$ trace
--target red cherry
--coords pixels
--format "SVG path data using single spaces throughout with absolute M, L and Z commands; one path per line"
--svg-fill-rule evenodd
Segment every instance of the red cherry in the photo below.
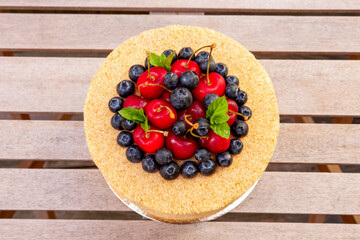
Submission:
M 185 115 L 191 115 L 186 119 L 188 120 L 192 123 L 193 123 L 199 118 L 205 118 L 206 116 L 206 111 L 202 103 L 198 101 L 193 101 L 191 105 L 186 109 L 179 112 L 179 119 L 185 122 L 188 128 L 192 128 L 191 127 L 185 120 Z
M 165 142 L 166 146 L 172 153 L 175 158 L 180 160 L 187 159 L 194 155 L 196 150 L 198 147 L 198 143 L 193 138 L 189 136 L 185 138 L 184 136 L 177 136 L 171 132 L 168 133 L 170 134 L 166 137 Z
M 177 120 L 177 113 L 175 108 L 169 103 L 163 100 L 159 99 L 155 99 L 150 102 L 147 106 L 145 110 L 146 116 L 147 116 L 149 121 L 156 127 L 160 129 L 166 129 L 171 127 L 173 123 Z
M 225 91 L 226 85 L 224 78 L 219 74 L 215 72 L 211 72 L 209 75 L 209 79 L 210 81 L 208 85 L 207 75 L 206 77 L 206 75 L 201 78 L 200 78 L 198 86 L 192 91 L 194 98 L 202 103 L 205 96 L 210 93 L 214 93 L 220 96 L 220 97 L 223 96 Z
M 179 79 L 181 75 L 181 74 L 186 71 L 194 71 L 200 78 L 200 73 L 201 73 L 200 69 L 197 63 L 193 61 L 190 61 L 186 68 L 186 63 L 187 65 L 188 61 L 187 59 L 180 59 L 182 60 L 178 60 L 172 64 L 170 72 L 172 72 L 178 75 Z
M 210 131 L 206 138 L 199 138 L 199 142 L 201 146 L 206 148 L 211 152 L 216 154 L 217 153 L 221 153 L 225 151 L 229 148 L 230 144 L 230 137 L 228 138 L 224 138 L 218 135 L 211 129 L 210 130 Z
M 160 97 L 165 90 L 164 83 L 164 77 L 167 72 L 164 68 L 158 67 L 151 67 L 150 70 L 151 78 L 149 75 L 148 71 L 146 71 L 139 76 L 137 83 L 138 89 L 142 97 L 146 98 L 147 99 L 153 99 L 160 98 Z
M 161 99 L 170 103 L 170 92 L 166 91 L 162 94 Z
M 237 112 L 238 110 L 238 106 L 236 102 L 233 100 L 228 98 L 226 99 L 228 103 L 228 110 L 227 114 L 230 118 L 227 122 L 230 127 L 236 120 L 237 118 L 237 115 L 234 113 L 228 112 L 230 111 Z
M 157 132 L 150 132 L 153 130 L 157 130 L 156 128 L 152 127 L 151 126 L 150 131 L 146 132 L 143 129 L 139 124 L 134 131 L 133 134 L 133 138 L 135 143 L 144 151 L 148 153 L 155 153 L 156 151 L 164 146 L 164 137 L 163 133 Z
M 146 105 L 149 103 L 149 100 L 147 100 L 136 95 L 131 95 L 125 99 L 123 106 L 124 108 L 128 107 L 132 107 L 138 109 L 143 108 L 145 110 Z

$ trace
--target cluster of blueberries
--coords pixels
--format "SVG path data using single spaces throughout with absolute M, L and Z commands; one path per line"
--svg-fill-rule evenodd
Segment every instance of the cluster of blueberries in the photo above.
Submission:
M 172 180 L 177 178 L 180 173 L 186 178 L 193 178 L 199 173 L 205 176 L 213 174 L 216 170 L 217 166 L 226 167 L 232 165 L 233 155 L 239 154 L 243 148 L 243 144 L 239 138 L 247 135 L 248 131 L 248 126 L 245 121 L 251 118 L 252 113 L 250 108 L 244 105 L 247 100 L 247 93 L 239 89 L 239 80 L 236 76 L 228 75 L 228 69 L 226 65 L 222 63 L 216 63 L 208 52 L 200 52 L 195 56 L 194 51 L 189 47 L 185 47 L 180 50 L 179 54 L 174 53 L 173 57 L 171 70 L 165 74 L 162 81 L 164 88 L 172 92 L 166 96 L 162 94 L 161 98 L 169 102 L 178 111 L 189 108 L 195 100 L 202 99 L 203 108 L 207 109 L 214 100 L 220 97 L 217 90 L 207 93 L 205 84 L 201 91 L 196 90 L 200 87 L 201 80 L 200 75 L 208 73 L 218 73 L 210 81 L 220 81 L 217 83 L 220 87 L 223 80 L 224 89 L 222 94 L 235 103 L 237 115 L 231 125 L 230 129 L 232 134 L 235 138 L 229 139 L 225 151 L 216 154 L 215 161 L 211 158 L 211 147 L 213 146 L 197 148 L 193 154 L 197 162 L 189 160 L 184 162 L 180 167 L 173 159 L 173 153 L 168 148 L 162 147 L 158 149 L 154 153 L 150 154 L 144 151 L 137 145 L 133 145 L 134 141 L 133 136 L 131 132 L 139 125 L 133 121 L 126 119 L 118 113 L 121 109 L 128 106 L 145 109 L 149 100 L 135 95 L 136 83 L 141 75 L 146 75 L 148 67 L 153 68 L 146 57 L 145 63 L 145 67 L 141 65 L 133 65 L 129 70 L 129 78 L 132 80 L 123 80 L 117 86 L 117 91 L 120 96 L 112 98 L 109 102 L 109 109 L 116 114 L 111 119 L 111 126 L 118 130 L 122 130 L 117 138 L 118 144 L 123 147 L 127 147 L 126 152 L 126 156 L 129 161 L 135 163 L 142 162 L 142 167 L 144 171 L 151 173 L 159 171 L 161 176 L 167 180 Z M 196 129 L 192 129 L 194 134 L 198 136 L 209 136 L 210 130 L 210 124 L 208 119 L 201 117 L 191 122 L 197 125 Z M 182 137 L 187 135 L 189 131 L 186 121 L 176 119 L 169 130 L 173 135 Z M 178 61 L 183 61 L 186 60 L 196 63 L 195 69 L 186 65 L 189 70 L 184 69 L 184 64 L 177 64 Z M 165 50 L 163 53 L 166 57 L 173 53 L 173 50 Z M 217 144 L 216 139 L 213 141 L 207 141 L 215 145 Z M 145 94 L 146 89 L 144 85 L 142 89 Z M 205 78 L 209 81 L 209 76 L 202 76 Z M 172 69 L 179 65 L 179 69 Z M 194 135 L 188 137 L 192 139 Z

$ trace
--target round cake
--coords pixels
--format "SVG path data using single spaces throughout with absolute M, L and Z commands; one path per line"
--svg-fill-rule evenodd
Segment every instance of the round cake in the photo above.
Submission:
M 139 213 L 149 218 L 170 223 L 189 223 L 212 219 L 225 213 L 234 208 L 252 189 L 259 179 L 269 163 L 276 145 L 279 128 L 279 116 L 276 98 L 271 81 L 266 71 L 250 52 L 238 42 L 216 31 L 206 28 L 174 25 L 163 28 L 149 30 L 129 39 L 112 51 L 98 70 L 91 83 L 84 107 L 84 121 L 87 144 L 92 158 L 115 194 L 128 206 Z M 210 176 L 197 175 L 194 179 L 187 179 L 180 175 L 177 179 L 170 181 L 165 180 L 159 173 L 152 174 L 144 171 L 139 163 L 129 162 L 126 157 L 126 148 L 120 147 L 116 140 L 119 132 L 111 127 L 110 120 L 113 114 L 108 107 L 109 99 L 118 96 L 116 87 L 120 82 L 129 78 L 129 68 L 135 64 L 143 64 L 146 57 L 150 52 L 160 54 L 166 49 L 172 49 L 177 52 L 184 47 L 190 47 L 196 49 L 213 43 L 217 44 L 211 55 L 218 62 L 226 63 L 230 75 L 236 75 L 240 81 L 240 88 L 247 93 L 248 99 L 246 104 L 252 111 L 252 117 L 247 123 L 249 127 L 249 131 L 246 137 L 240 138 L 244 146 L 241 154 L 233 156 L 232 166 L 217 169 L 215 173 Z M 174 160 L 180 165 L 184 161 Z

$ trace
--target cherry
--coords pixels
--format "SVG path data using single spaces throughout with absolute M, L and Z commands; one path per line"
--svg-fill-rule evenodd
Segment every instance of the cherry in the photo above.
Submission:
M 211 129 L 210 130 L 210 131 L 206 138 L 199 138 L 199 142 L 201 146 L 206 148 L 207 149 L 211 152 L 217 154 L 215 153 L 220 153 L 225 151 L 229 148 L 230 144 L 230 137 L 228 138 L 224 138 L 218 135 Z
M 189 125 L 185 119 L 185 115 L 189 115 L 186 119 L 192 123 L 194 123 L 197 119 L 201 118 L 205 118 L 206 116 L 206 111 L 202 103 L 198 101 L 193 101 L 191 105 L 186 109 L 179 112 L 179 119 L 184 121 L 189 129 L 190 127 L 191 129 L 190 123 Z
M 167 72 L 164 68 L 158 67 L 152 67 L 147 71 L 141 74 L 137 82 L 138 91 L 139 91 L 141 96 L 147 99 L 153 99 L 160 98 L 160 97 L 165 90 L 166 89 L 164 85 L 164 76 L 165 76 Z
M 200 75 L 200 69 L 197 63 L 193 61 L 189 61 L 186 59 L 179 59 L 181 60 L 177 60 L 171 67 L 170 73 L 171 72 L 172 72 L 178 75 L 179 79 L 183 73 L 187 71 L 194 71 L 199 77 Z
M 151 123 L 156 127 L 160 129 L 166 129 L 171 127 L 173 123 L 177 120 L 177 113 L 175 109 L 170 103 L 160 99 L 155 99 L 150 102 L 147 106 L 145 110 L 146 115 Z
M 154 153 L 159 149 L 163 147 L 164 143 L 164 135 L 167 132 L 163 132 L 151 126 L 149 130 L 145 132 L 142 127 L 139 124 L 135 130 L 134 129 L 133 136 L 134 142 L 144 151 L 148 153 Z
M 237 104 L 234 100 L 228 98 L 226 99 L 228 103 L 228 110 L 227 114 L 230 118 L 227 122 L 230 127 L 234 122 L 235 122 L 237 118 L 237 114 L 236 114 L 238 109 L 238 105 Z
M 180 160 L 185 159 L 187 159 L 194 155 L 197 148 L 198 148 L 198 145 L 197 141 L 192 138 L 193 137 L 177 136 L 171 132 L 169 132 L 169 133 L 165 140 L 166 147 L 171 151 L 174 157 L 175 158 Z
M 166 91 L 162 94 L 161 99 L 163 100 L 170 103 L 170 92 Z
M 192 91 L 193 95 L 194 98 L 199 101 L 202 102 L 204 98 L 207 94 L 212 93 L 216 94 L 221 97 L 222 96 L 223 96 L 225 91 L 226 85 L 224 78 L 219 74 L 214 72 L 210 72 L 208 76 L 209 78 L 208 80 L 207 75 L 202 77 L 199 82 L 198 86 Z
M 143 108 L 145 111 L 145 108 L 149 102 L 149 100 L 147 100 L 136 95 L 131 95 L 125 99 L 123 106 L 123 108 L 130 107 L 132 107 L 138 109 Z

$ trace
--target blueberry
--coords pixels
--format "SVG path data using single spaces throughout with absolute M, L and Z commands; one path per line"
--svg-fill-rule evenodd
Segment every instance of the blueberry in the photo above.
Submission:
M 250 119 L 252 115 L 252 112 L 250 108 L 246 106 L 241 106 L 238 108 L 238 112 L 245 116 L 246 116 L 246 120 Z M 244 120 L 244 117 L 239 115 L 238 114 L 237 119 Z
M 119 130 L 123 130 L 122 126 L 121 125 L 124 120 L 125 120 L 118 112 L 116 115 L 115 113 L 111 119 L 111 124 L 114 129 Z
M 213 101 L 218 98 L 220 97 L 216 94 L 214 93 L 210 93 L 206 95 L 203 100 L 203 104 L 206 109 L 209 107 L 212 102 Z
M 207 73 L 208 62 L 209 58 L 209 53 L 204 51 L 200 52 L 199 52 L 195 58 L 195 62 L 198 64 L 202 73 Z M 213 57 L 210 58 L 210 63 L 209 72 L 211 72 L 215 71 L 216 65 L 214 59 L 213 61 Z
M 190 90 L 191 90 L 195 89 L 198 85 L 199 81 L 199 76 L 193 71 L 185 71 L 180 77 L 180 84 L 184 87 Z
M 225 96 L 231 99 L 235 99 L 238 95 L 239 93 L 239 89 L 237 85 L 233 83 L 226 85 L 225 92 Z
M 114 112 L 115 113 L 116 113 L 123 108 L 123 106 L 124 100 L 122 98 L 118 97 L 114 97 L 111 99 L 110 100 L 108 104 L 110 111 Z
M 210 127 L 210 123 L 208 119 L 204 118 L 198 118 L 194 123 L 194 128 L 192 132 L 200 136 L 204 136 L 204 135 L 208 134 Z
M 177 109 L 182 109 L 186 108 L 190 106 L 193 100 L 193 98 L 191 92 L 186 88 L 181 87 L 174 89 L 170 95 L 170 101 L 171 105 L 175 107 Z
M 166 180 L 172 180 L 176 179 L 179 175 L 180 171 L 180 168 L 176 162 L 173 161 L 169 163 L 169 164 L 161 166 L 160 169 L 160 175 Z
M 238 104 L 236 105 L 240 106 L 244 105 L 247 101 L 247 93 L 245 91 L 239 90 L 237 95 L 235 99 L 233 100 Z
M 170 163 L 172 160 L 172 154 L 170 150 L 166 148 L 161 148 L 156 151 L 155 158 L 156 162 L 160 165 L 164 165 Z
M 179 82 L 179 78 L 178 78 L 177 74 L 176 74 L 172 72 L 169 72 L 165 75 L 164 80 L 164 84 L 166 88 L 170 89 L 174 89 L 178 86 Z
M 164 51 L 163 54 L 167 57 L 173 52 L 175 51 L 168 49 Z M 172 63 L 170 64 L 172 64 L 177 60 L 177 56 L 176 51 L 174 55 L 173 54 Z
M 199 67 L 202 73 L 206 74 L 207 72 L 208 65 L 208 61 L 204 62 L 201 62 L 199 65 Z M 210 62 L 209 71 L 210 72 L 214 72 L 215 70 L 216 65 L 213 59 L 211 58 Z
M 226 78 L 228 73 L 228 69 L 226 65 L 222 63 L 217 63 L 215 67 L 215 70 L 214 71 L 219 74 L 224 78 Z
M 141 74 L 145 72 L 145 68 L 141 65 L 134 65 L 130 67 L 129 72 L 129 77 L 132 81 L 137 82 L 138 79 Z
M 239 80 L 236 76 L 232 75 L 228 75 L 230 76 L 227 76 L 225 80 L 226 82 L 226 84 L 230 84 L 233 83 L 237 85 L 238 87 L 239 83 Z
M 148 68 L 148 58 L 145 58 L 145 63 L 144 63 L 146 71 Z M 153 67 L 155 67 L 151 64 L 150 63 L 150 68 Z
M 194 178 L 198 173 L 199 171 L 197 164 L 192 161 L 185 161 L 181 166 L 180 171 L 183 176 L 184 177 L 188 179 Z
M 241 120 L 236 120 L 231 126 L 231 132 L 234 136 L 239 138 L 240 137 L 246 136 L 248 133 L 248 127 L 247 123 Z
M 202 175 L 207 176 L 209 176 L 213 174 L 216 170 L 216 164 L 214 160 L 210 159 L 209 160 L 202 162 L 200 162 L 198 168 L 199 166 L 199 171 Z
M 133 143 L 133 137 L 131 133 L 126 131 L 121 131 L 123 132 L 120 132 L 117 138 L 117 143 L 122 147 L 128 147 L 132 145 Z
M 117 86 L 117 91 L 119 95 L 123 98 L 125 98 L 133 94 L 134 94 L 135 90 L 135 85 L 132 81 L 128 80 L 122 80 Z
M 235 155 L 239 154 L 242 150 L 243 148 L 243 144 L 241 140 L 237 139 L 231 139 L 229 149 L 228 147 L 228 152 L 230 152 L 230 153 Z
M 187 127 L 185 122 L 181 120 L 179 120 L 175 122 L 172 126 L 172 132 L 177 136 L 181 136 L 185 135 L 185 134 L 187 131 Z
M 182 48 L 179 52 L 178 57 L 178 59 L 189 59 L 194 52 L 192 49 L 193 48 L 187 47 Z M 196 59 L 195 58 L 195 55 L 193 55 L 191 59 L 192 60 Z
M 144 151 L 137 146 L 137 145 L 133 145 L 129 147 L 128 147 L 126 151 L 126 156 L 129 161 L 133 163 L 137 163 L 141 161 L 144 155 Z
M 126 119 L 124 119 L 121 124 L 121 127 L 125 130 L 130 131 L 134 130 L 137 126 L 137 123 L 134 122 L 130 120 Z
M 199 162 L 203 162 L 209 160 L 211 156 L 211 154 L 207 149 L 203 148 L 198 148 L 195 153 L 195 159 Z
M 217 154 L 216 159 L 217 164 L 222 167 L 227 167 L 231 165 L 233 160 L 233 158 L 231 154 L 227 151 L 224 152 L 219 154 Z
M 157 172 L 160 168 L 160 167 L 155 160 L 155 155 L 151 154 L 146 156 L 142 159 L 142 166 L 143 170 L 149 173 L 153 173 Z

